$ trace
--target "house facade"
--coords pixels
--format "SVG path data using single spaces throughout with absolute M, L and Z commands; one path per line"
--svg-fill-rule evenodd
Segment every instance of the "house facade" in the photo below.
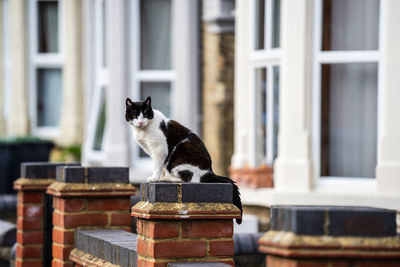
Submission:
M 298 1 L 254 0 L 236 2 L 235 98 L 235 147 L 232 163 L 233 170 L 249 170 L 254 172 L 263 165 L 273 169 L 274 188 L 253 188 L 258 185 L 241 186 L 242 197 L 245 204 L 267 206 L 275 204 L 334 205 L 372 206 L 400 210 L 400 146 L 397 140 L 400 135 L 400 108 L 396 100 L 400 97 L 398 68 L 400 70 L 400 43 L 399 20 L 400 2 L 391 0 L 383 1 L 302 0 Z

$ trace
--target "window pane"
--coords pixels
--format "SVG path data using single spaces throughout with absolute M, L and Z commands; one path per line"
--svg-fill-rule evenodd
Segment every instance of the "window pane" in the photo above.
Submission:
M 272 37 L 272 48 L 276 48 L 280 47 L 280 9 L 281 1 L 279 0 L 274 0 L 273 3 L 273 14 Z
M 377 159 L 377 69 L 378 67 L 376 63 L 354 63 L 350 64 L 342 64 L 322 65 L 321 134 L 321 175 L 326 176 L 349 177 L 375 177 L 375 170 Z
M 141 39 L 140 55 L 141 59 L 140 64 L 141 69 L 153 69 L 162 70 L 171 69 L 171 0 L 142 0 L 140 3 L 140 41 Z
M 378 50 L 379 32 L 379 0 L 325 0 L 323 3 L 323 31 L 322 50 Z
M 263 156 L 263 163 L 266 159 L 267 149 L 267 117 L 267 68 L 260 68 L 256 70 L 255 76 L 256 96 L 256 109 L 257 123 L 256 127 L 257 145 L 257 149 L 256 153 Z
M 104 93 L 105 89 L 103 87 L 102 89 L 102 97 L 100 113 L 97 120 L 95 134 L 93 146 L 93 150 L 100 151 L 102 150 L 103 139 L 106 120 L 106 98 L 104 97 Z
M 39 1 L 38 4 L 38 52 L 43 53 L 54 53 L 59 51 L 58 43 L 58 1 Z
M 37 72 L 37 126 L 55 126 L 59 125 L 59 120 L 61 111 L 62 97 L 62 90 L 61 77 L 62 79 L 61 69 L 38 69 Z
M 255 47 L 253 47 L 257 50 L 260 50 L 266 48 L 264 47 L 265 21 L 265 0 L 255 0 Z
M 274 97 L 273 106 L 273 157 L 274 161 L 277 156 L 278 152 L 278 142 L 279 122 L 279 93 L 280 83 L 279 79 L 280 75 L 280 70 L 279 66 L 274 66 L 273 69 L 274 80 L 273 89 L 273 99 Z
M 105 1 L 103 1 L 101 6 L 102 12 L 102 43 L 101 47 L 102 51 L 101 50 L 102 56 L 102 62 L 101 66 L 104 67 L 108 66 L 107 65 L 107 56 L 106 58 L 107 44 L 106 40 L 107 32 L 107 15 L 106 17 L 107 2 Z
M 171 113 L 171 86 L 170 82 L 141 82 L 141 86 L 140 99 L 143 100 L 150 96 L 152 100 L 152 107 L 162 112 L 166 117 L 170 117 Z M 140 157 L 148 157 L 146 153 L 140 148 Z

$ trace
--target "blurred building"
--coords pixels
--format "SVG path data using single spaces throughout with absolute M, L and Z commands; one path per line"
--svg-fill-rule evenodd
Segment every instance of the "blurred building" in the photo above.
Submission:
M 380 1 L 376 0 L 314 0 L 291 1 L 287 0 L 254 0 L 250 1 L 236 1 L 235 97 L 235 148 L 232 160 L 232 173 L 242 184 L 242 196 L 245 204 L 266 206 L 278 204 L 356 205 L 381 207 L 400 210 L 400 148 L 398 140 L 400 136 L 400 104 L 398 106 L 400 77 L 397 73 L 400 69 L 400 2 L 395 0 Z M 258 177 L 260 170 L 265 180 L 273 168 L 274 189 L 260 188 Z
M 0 0 L 0 63 L 0 132 L 2 136 L 16 136 L 33 135 L 54 140 L 61 146 L 82 145 L 83 163 L 91 165 L 130 166 L 132 182 L 144 181 L 151 173 L 151 161 L 136 145 L 124 117 L 126 96 L 136 100 L 152 96 L 154 106 L 202 136 L 212 156 L 216 173 L 228 175 L 227 168 L 231 164 L 231 174 L 241 185 L 243 201 L 246 205 L 267 206 L 274 204 L 323 204 L 375 206 L 400 210 L 400 104 L 399 76 L 400 62 L 400 4 L 398 0 L 236 0 L 107 0 Z
M 124 119 L 126 96 L 138 102 L 150 95 L 154 107 L 198 133 L 203 134 L 215 161 L 215 169 L 226 174 L 233 151 L 233 92 L 234 22 L 233 17 L 234 1 L 138 0 L 131 1 L 123 0 L 1 0 L 0 59 L 1 64 L 0 79 L 0 136 L 24 136 L 31 135 L 53 140 L 60 146 L 82 145 L 82 160 L 86 165 L 131 166 L 133 182 L 143 181 L 152 174 L 152 160 L 138 147 L 133 139 L 130 127 Z M 203 109 L 205 118 L 203 123 L 202 119 Z

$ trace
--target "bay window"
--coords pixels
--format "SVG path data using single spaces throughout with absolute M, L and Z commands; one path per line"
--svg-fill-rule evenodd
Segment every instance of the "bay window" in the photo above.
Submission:
M 34 0 L 29 2 L 28 11 L 29 9 L 29 35 L 30 39 L 29 44 L 30 54 L 30 92 L 31 98 L 30 108 L 32 128 L 33 135 L 34 134 L 49 138 L 54 138 L 58 136 L 61 111 L 62 99 L 62 65 L 63 63 L 61 41 L 61 7 L 62 1 L 50 0 Z
M 279 76 L 280 54 L 280 0 L 254 0 L 252 8 L 253 12 L 251 27 L 253 29 L 252 34 L 252 51 L 250 51 L 251 72 L 252 96 L 251 115 L 253 119 L 252 124 L 252 159 L 250 159 L 251 165 L 255 166 L 264 165 L 272 165 L 274 160 L 277 156 L 277 142 L 279 115 Z
M 316 177 L 337 177 L 374 178 L 377 160 L 378 111 L 380 64 L 379 42 L 380 14 L 380 0 L 355 0 L 351 1 L 341 0 L 316 1 L 315 34 L 315 56 L 314 69 L 315 103 L 316 115 L 314 119 L 315 128 L 314 135 L 317 139 L 315 145 L 314 155 L 317 166 Z

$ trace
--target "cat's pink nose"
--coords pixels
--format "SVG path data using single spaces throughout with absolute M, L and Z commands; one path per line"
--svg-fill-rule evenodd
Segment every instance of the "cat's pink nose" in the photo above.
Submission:
M 138 122 L 139 126 L 142 126 L 143 124 L 143 122 Z

